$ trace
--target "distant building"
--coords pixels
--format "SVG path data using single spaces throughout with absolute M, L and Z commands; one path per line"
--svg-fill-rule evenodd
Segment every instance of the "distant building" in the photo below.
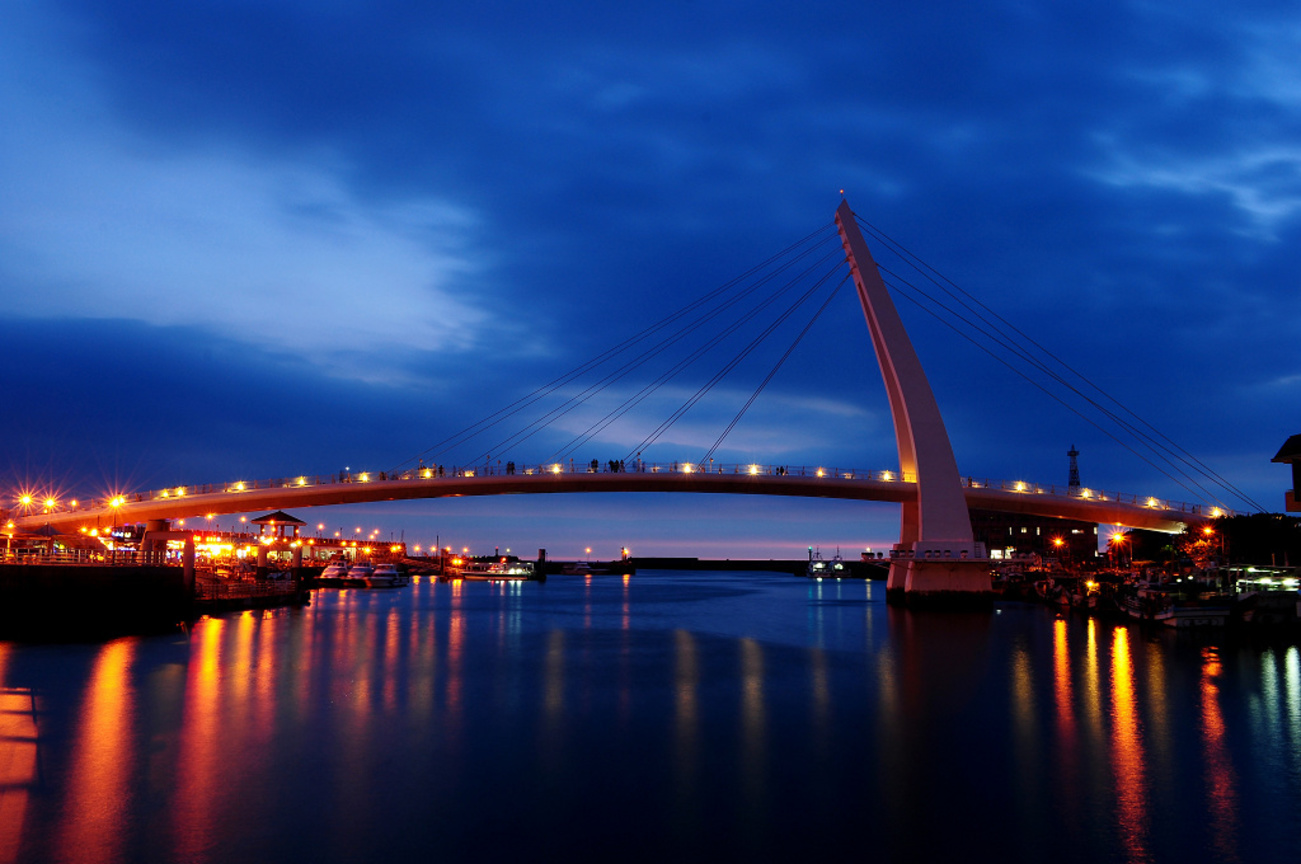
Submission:
M 1290 464 L 1292 473 L 1291 488 L 1285 492 L 1285 511 L 1290 512 L 1301 512 L 1301 503 L 1298 499 L 1301 488 L 1301 434 L 1289 437 L 1271 461 L 1277 463 L 1283 463 Z
M 1096 557 L 1098 545 L 1098 527 L 1096 523 L 1037 516 L 1028 514 L 998 512 L 972 509 L 970 513 L 975 541 L 984 543 L 993 559 L 1005 559 L 1034 554 L 1047 557 L 1068 558 L 1076 562 L 1091 561 Z

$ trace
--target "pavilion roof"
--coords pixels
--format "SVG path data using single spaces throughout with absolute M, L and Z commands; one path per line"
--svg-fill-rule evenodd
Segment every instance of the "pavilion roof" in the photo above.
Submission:
M 300 525 L 305 525 L 308 523 L 282 511 L 276 511 L 254 519 L 250 521 L 254 524 L 277 524 Z
M 1290 463 L 1301 461 L 1301 434 L 1290 436 L 1273 458 L 1271 462 Z

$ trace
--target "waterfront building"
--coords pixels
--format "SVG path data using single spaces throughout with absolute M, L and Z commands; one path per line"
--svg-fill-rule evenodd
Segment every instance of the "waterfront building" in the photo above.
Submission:
M 985 544 L 993 560 L 1007 560 L 1035 555 L 1071 560 L 1077 563 L 1094 560 L 1097 554 L 1098 528 L 1096 523 L 1045 517 L 1028 514 L 990 511 L 972 509 L 970 515 L 976 540 Z
M 1301 466 L 1301 434 L 1290 436 L 1271 461 L 1277 463 L 1290 464 L 1292 476 L 1291 481 L 1291 488 L 1285 491 L 1285 511 L 1290 512 L 1301 512 Z

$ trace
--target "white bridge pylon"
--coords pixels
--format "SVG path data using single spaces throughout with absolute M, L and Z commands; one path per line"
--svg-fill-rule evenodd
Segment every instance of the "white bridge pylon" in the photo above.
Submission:
M 948 595 L 985 595 L 991 592 L 989 561 L 983 543 L 975 543 L 965 494 L 948 435 L 928 380 L 846 200 L 841 203 L 835 217 L 883 378 L 893 419 L 901 472 L 917 477 L 915 497 L 902 503 L 901 537 L 893 550 L 886 592 L 939 600 Z

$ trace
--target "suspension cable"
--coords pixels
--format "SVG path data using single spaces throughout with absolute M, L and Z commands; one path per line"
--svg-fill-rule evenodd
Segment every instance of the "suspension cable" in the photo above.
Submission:
M 702 464 L 711 460 L 715 452 L 753 404 L 792 353 L 849 279 L 851 274 L 847 274 L 837 285 L 783 354 L 710 448 L 700 460 Z
M 813 231 L 741 274 L 729 280 L 710 292 L 673 312 L 617 345 L 575 367 L 509 404 L 495 411 L 398 464 L 393 470 L 397 471 L 427 457 L 436 457 L 466 442 L 539 401 L 582 375 L 624 352 L 736 286 L 757 273 L 834 227 L 834 223 L 827 223 Z

